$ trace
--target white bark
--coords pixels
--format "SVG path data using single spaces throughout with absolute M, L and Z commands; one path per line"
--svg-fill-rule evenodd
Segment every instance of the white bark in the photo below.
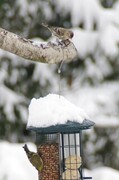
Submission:
M 4 50 L 12 53 L 29 60 L 36 61 L 44 63 L 49 63 L 47 64 L 54 63 L 58 63 L 62 61 L 67 62 L 71 61 L 76 57 L 77 53 L 77 51 L 73 43 L 71 42 L 67 43 L 69 44 L 67 45 L 56 43 L 50 43 L 52 42 L 45 44 L 41 43 L 37 44 L 35 42 L 28 39 L 23 38 L 13 33 L 7 31 L 1 28 L 0 29 L 0 48 Z

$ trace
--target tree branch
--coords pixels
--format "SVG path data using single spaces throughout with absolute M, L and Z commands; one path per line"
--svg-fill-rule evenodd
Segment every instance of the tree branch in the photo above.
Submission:
M 0 48 L 4 50 L 8 51 L 19 56 L 29 60 L 36 61 L 49 64 L 54 63 L 58 63 L 62 61 L 67 62 L 71 61 L 76 57 L 77 53 L 77 51 L 73 43 L 69 41 L 69 42 L 67 45 L 63 43 L 56 43 L 48 42 L 50 43 L 43 42 L 45 43 L 38 42 L 40 43 L 35 43 L 35 41 L 32 41 L 28 39 L 23 38 L 13 33 L 7 31 L 1 28 L 0 29 Z

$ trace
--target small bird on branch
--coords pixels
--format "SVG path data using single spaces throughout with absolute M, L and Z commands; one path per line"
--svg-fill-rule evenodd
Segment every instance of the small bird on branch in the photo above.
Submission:
M 38 153 L 32 152 L 29 150 L 27 145 L 26 143 L 23 147 L 26 153 L 28 158 L 31 163 L 38 171 L 42 171 L 43 167 L 43 162 L 41 158 Z
M 49 26 L 48 24 L 44 23 L 41 24 L 48 29 L 52 34 L 52 35 L 57 37 L 58 38 L 57 41 L 61 46 L 62 44 L 64 48 L 65 47 L 71 43 L 70 39 L 71 40 L 73 38 L 74 34 L 71 30 L 65 28 L 59 27 Z M 60 66 L 58 70 L 59 75 L 61 73 L 61 69 L 64 61 L 64 53 L 63 55 Z M 59 41 L 60 38 L 61 41 Z
M 43 26 L 49 29 L 53 36 L 55 36 L 64 41 L 68 40 L 73 38 L 74 34 L 71 30 L 60 27 L 49 26 L 48 24 L 42 23 Z

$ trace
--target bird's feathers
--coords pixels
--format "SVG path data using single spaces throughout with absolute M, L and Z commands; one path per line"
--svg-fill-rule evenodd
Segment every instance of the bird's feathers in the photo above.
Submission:
M 23 147 L 26 153 L 29 160 L 34 167 L 39 171 L 41 171 L 43 168 L 43 163 L 42 159 L 39 155 L 38 153 L 33 152 L 29 150 L 27 145 L 26 143 Z
M 59 27 L 49 26 L 48 24 L 44 23 L 42 23 L 43 26 L 49 29 L 52 34 L 53 35 L 59 38 L 60 39 L 64 40 L 68 40 L 73 38 L 74 34 L 71 30 L 65 28 Z

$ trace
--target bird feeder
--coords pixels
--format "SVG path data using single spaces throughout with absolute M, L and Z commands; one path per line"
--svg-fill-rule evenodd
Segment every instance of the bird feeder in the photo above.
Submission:
M 81 123 L 80 123 L 73 121 L 68 121 L 64 124 L 59 124 L 47 127 L 41 127 L 43 128 L 35 127 L 30 127 L 27 129 L 34 131 L 36 134 L 36 141 L 38 154 L 40 155 L 43 161 L 43 169 L 39 174 L 39 180 L 75 180 L 92 179 L 92 177 L 84 177 L 83 170 L 83 151 L 82 136 L 82 132 L 91 128 L 94 124 L 95 123 L 86 119 Z

